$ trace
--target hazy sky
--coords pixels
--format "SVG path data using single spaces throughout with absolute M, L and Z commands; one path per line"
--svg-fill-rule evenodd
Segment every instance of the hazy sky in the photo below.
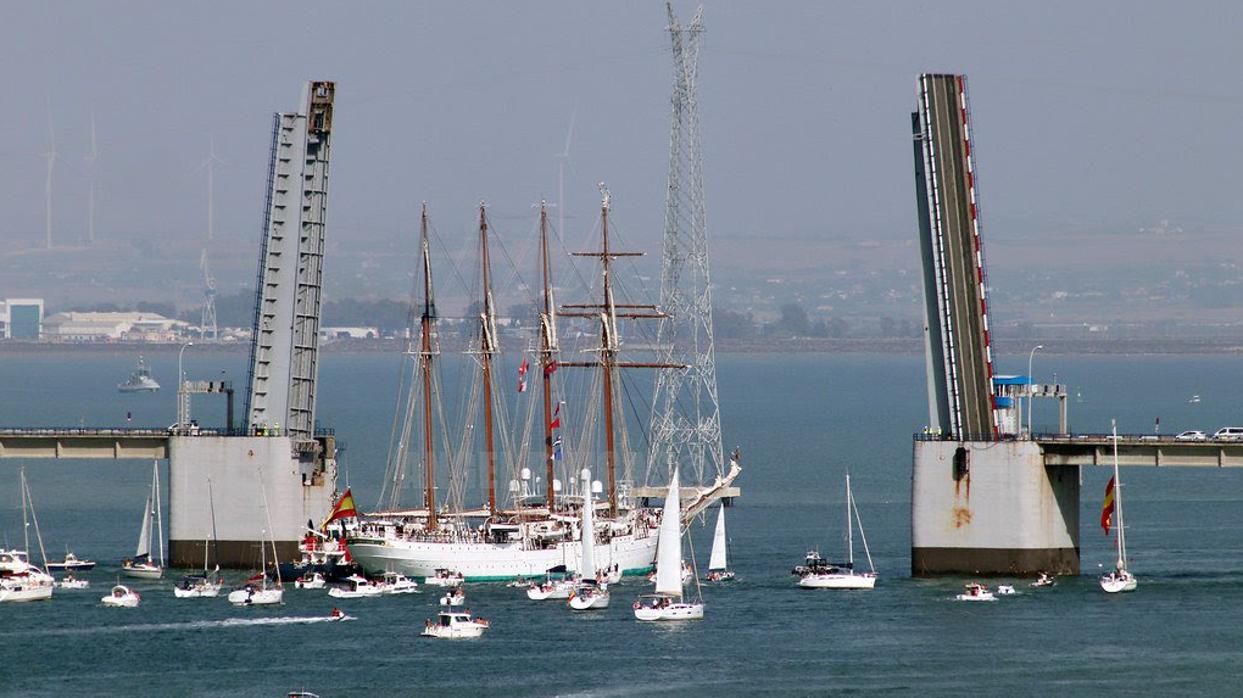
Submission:
M 413 230 L 418 201 L 430 201 L 441 232 L 468 229 L 477 199 L 489 199 L 498 224 L 527 227 L 533 201 L 556 198 L 556 158 L 575 113 L 566 210 L 589 226 L 599 179 L 609 182 L 619 219 L 631 241 L 656 243 L 662 223 L 671 69 L 663 3 L 15 2 L 8 0 L 0 24 L 0 65 L 7 67 L 0 128 L 0 233 L 9 248 L 41 244 L 49 106 L 57 143 L 57 236 L 63 243 L 85 236 L 85 168 L 91 111 L 99 124 L 99 237 L 200 235 L 205 227 L 203 174 L 197 170 L 214 136 L 218 156 L 217 227 L 220 238 L 253 244 L 258 237 L 271 112 L 293 109 L 305 79 L 332 79 L 338 83 L 329 223 L 333 240 L 395 240 Z M 915 223 L 909 116 L 920 71 L 960 71 L 970 75 L 984 232 L 997 238 L 1037 234 L 1051 228 L 1133 228 L 1167 218 L 1182 226 L 1238 226 L 1243 219 L 1239 160 L 1243 152 L 1242 5 L 1232 2 L 845 3 L 709 2 L 701 67 L 701 102 L 710 226 L 715 235 L 911 239 Z M 674 9 L 687 21 L 696 5 L 678 1 Z

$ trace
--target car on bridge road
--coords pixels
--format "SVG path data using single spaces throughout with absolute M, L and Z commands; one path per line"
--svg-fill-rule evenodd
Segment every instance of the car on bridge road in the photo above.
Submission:
M 1198 430 L 1188 430 L 1178 434 L 1174 438 L 1180 441 L 1203 441 L 1207 439 L 1205 432 Z
M 1243 427 L 1223 427 L 1213 434 L 1213 439 L 1223 441 L 1243 441 Z

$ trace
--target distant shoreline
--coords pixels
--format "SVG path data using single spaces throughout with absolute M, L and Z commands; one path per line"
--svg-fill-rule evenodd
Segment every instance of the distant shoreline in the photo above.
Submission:
M 1044 353 L 1090 355 L 1228 355 L 1243 354 L 1243 340 L 1232 338 L 1215 338 L 1040 339 L 1034 338 L 1021 340 L 1001 340 L 994 343 L 994 351 L 1003 354 L 1023 353 L 1040 343 Z M 920 338 L 793 338 L 757 340 L 717 340 L 717 353 L 726 355 L 769 354 L 805 354 L 809 353 L 852 354 L 918 355 L 923 353 L 923 344 Z M 0 354 L 92 353 L 119 355 L 176 353 L 182 345 L 178 343 L 47 343 L 12 341 L 0 341 Z M 404 341 L 388 339 L 360 339 L 356 340 L 335 340 L 320 346 L 324 353 L 400 353 L 404 347 Z M 250 350 L 247 342 L 194 344 L 194 352 L 246 353 Z

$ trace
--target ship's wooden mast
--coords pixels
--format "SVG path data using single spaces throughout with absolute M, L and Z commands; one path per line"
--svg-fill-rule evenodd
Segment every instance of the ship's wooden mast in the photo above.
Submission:
M 574 253 L 575 256 L 599 257 L 601 261 L 603 296 L 603 304 L 581 304 L 565 305 L 560 314 L 569 317 L 599 317 L 601 327 L 600 360 L 590 362 L 564 362 L 560 365 L 575 367 L 596 367 L 601 368 L 610 514 L 615 517 L 618 512 L 618 499 L 616 473 L 614 394 L 613 385 L 616 368 L 684 368 L 686 366 L 660 363 L 621 362 L 617 360 L 619 349 L 617 318 L 658 319 L 665 316 L 653 305 L 629 304 L 615 304 L 611 280 L 612 262 L 614 258 L 641 256 L 640 252 L 620 252 L 610 249 L 608 218 L 611 200 L 608 190 L 601 184 L 602 199 L 601 216 L 602 246 L 599 252 Z M 564 309 L 582 309 L 577 311 L 568 311 Z M 626 309 L 618 313 L 618 307 Z
M 494 516 L 497 511 L 495 477 L 495 459 L 493 423 L 492 372 L 492 359 L 497 350 L 493 301 L 490 283 L 490 265 L 488 247 L 488 227 L 485 209 L 485 204 L 481 201 L 479 209 L 479 230 L 481 249 L 483 304 L 483 311 L 480 316 L 481 329 L 480 352 L 484 400 L 485 442 L 487 456 L 488 502 L 489 514 Z
M 427 204 L 423 202 L 421 214 L 420 239 L 423 268 L 423 285 L 424 301 L 421 319 L 421 336 L 420 359 L 423 396 L 423 403 L 425 474 L 425 501 L 428 511 L 427 530 L 437 529 L 437 515 L 435 497 L 435 480 L 433 438 L 432 399 L 432 366 L 433 356 L 432 333 L 435 316 L 429 246 Z
M 546 480 L 546 499 L 549 512 L 553 511 L 555 503 L 554 477 L 554 453 L 552 427 L 552 403 L 551 376 L 557 366 L 556 354 L 558 347 L 555 321 L 556 313 L 551 284 L 546 203 L 541 201 L 540 216 L 541 268 L 543 287 L 543 308 L 541 314 L 541 347 L 540 352 L 542 375 Z

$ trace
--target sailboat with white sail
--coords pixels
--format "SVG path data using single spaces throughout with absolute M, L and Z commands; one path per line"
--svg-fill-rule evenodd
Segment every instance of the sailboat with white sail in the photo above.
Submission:
M 208 485 L 213 534 L 210 540 L 204 539 L 204 566 L 201 574 L 187 574 L 180 580 L 174 588 L 174 598 L 214 598 L 218 596 L 224 585 L 224 580 L 219 575 L 219 564 L 212 572 L 208 572 L 209 552 L 216 539 L 216 530 L 214 512 L 214 499 L 211 481 L 209 478 Z
M 32 518 L 42 561 L 46 568 L 47 559 L 24 467 L 20 471 L 20 481 L 24 542 L 25 550 L 21 551 L 0 549 L 0 602 L 25 602 L 51 599 L 56 582 L 54 578 L 38 567 L 29 563 L 28 552 L 30 548 L 29 531 Z
M 725 517 L 725 505 L 723 500 L 720 505 L 714 533 L 707 574 L 705 580 L 712 582 L 719 582 L 732 580 L 736 577 L 734 572 L 728 569 L 728 562 L 727 558 L 728 548 Z
M 799 580 L 799 586 L 803 588 L 867 590 L 874 588 L 877 577 L 852 491 L 849 474 L 846 474 L 846 504 L 848 560 L 845 564 L 826 563 L 805 573 Z M 867 559 L 870 571 L 861 573 L 855 571 L 853 551 L 853 521 L 858 521 L 859 533 Z
M 618 374 L 621 369 L 665 366 L 619 361 L 618 318 L 636 319 L 660 317 L 654 306 L 615 303 L 611 269 L 616 258 L 631 255 L 610 248 L 609 218 L 610 200 L 605 189 L 601 206 L 601 250 L 580 254 L 599 259 L 602 302 L 557 306 L 553 299 L 546 208 L 540 208 L 540 252 L 543 286 L 538 355 L 543 377 L 545 491 L 537 502 L 526 496 L 525 483 L 514 491 L 514 506 L 507 509 L 497 496 L 498 454 L 519 461 L 523 448 L 505 448 L 506 440 L 493 434 L 500 407 L 492 388 L 499 349 L 489 263 L 489 226 L 484 205 L 479 208 L 479 237 L 481 286 L 478 343 L 470 353 L 478 371 L 471 403 L 481 406 L 484 418 L 473 425 L 486 441 L 486 507 L 471 510 L 460 506 L 460 498 L 449 508 L 438 503 L 435 442 L 444 436 L 433 428 L 439 411 L 437 317 L 434 301 L 426 205 L 421 216 L 421 316 L 409 354 L 415 360 L 399 438 L 390 461 L 388 510 L 371 514 L 346 539 L 351 556 L 371 575 L 393 570 L 414 577 L 432 578 L 440 568 L 460 573 L 470 582 L 540 578 L 559 565 L 592 577 L 596 570 L 580 570 L 581 542 L 574 539 L 580 514 L 561 492 L 555 468 L 560 456 L 553 430 L 560 427 L 553 408 L 553 377 L 559 368 L 592 368 L 598 370 L 599 419 L 592 426 L 602 426 L 607 475 L 608 505 L 597 524 L 609 532 L 596 555 L 606 566 L 627 574 L 642 574 L 651 569 L 656 555 L 658 510 L 644 508 L 631 501 L 617 475 Z M 582 317 L 598 323 L 600 340 L 590 361 L 560 361 L 556 317 Z M 419 509 L 403 509 L 396 497 L 411 454 L 421 455 L 424 473 L 423 502 Z M 409 446 L 422 438 L 421 450 Z M 521 464 L 510 463 L 516 474 Z
M 283 587 L 274 539 L 271 535 L 272 527 L 265 487 L 261 471 L 259 481 L 267 527 L 264 533 L 268 535 L 273 555 L 276 583 L 272 584 L 267 575 L 266 562 L 266 545 L 260 543 L 261 557 L 260 571 L 249 579 L 242 588 L 231 591 L 228 596 L 229 602 L 235 605 L 242 606 L 275 605 L 283 603 Z
M 142 523 L 135 557 L 122 560 L 122 573 L 128 577 L 146 579 L 158 579 L 163 576 L 165 563 L 163 544 L 162 509 L 160 499 L 159 464 L 153 460 L 153 474 L 150 492 L 145 505 Z M 151 548 L 153 544 L 152 535 L 153 520 L 156 525 L 156 536 L 154 544 L 158 552 L 159 565 L 152 563 Z
M 682 567 L 680 493 L 677 468 L 675 468 L 668 485 L 659 532 L 659 546 L 657 554 L 655 589 L 654 593 L 641 596 L 633 604 L 634 616 L 640 621 L 698 620 L 704 618 L 704 606 L 702 598 L 698 596 L 698 580 L 696 579 L 697 599 L 691 603 L 685 599 L 681 573 Z
M 1101 588 L 1108 593 L 1118 593 L 1134 591 L 1137 587 L 1137 580 L 1128 568 L 1122 502 L 1118 457 L 1118 439 L 1115 419 L 1112 425 L 1113 453 L 1113 477 L 1107 486 L 1102 520 L 1102 524 L 1108 534 L 1111 514 L 1116 516 L 1117 522 L 1116 541 L 1117 557 L 1115 569 L 1102 576 L 1099 581 Z
M 581 472 L 581 486 L 583 501 L 581 517 L 581 555 L 579 567 L 579 579 L 567 601 L 568 607 L 574 610 L 587 610 L 608 608 L 610 595 L 604 574 L 597 571 L 594 554 L 595 538 L 593 487 L 590 469 L 584 468 Z

